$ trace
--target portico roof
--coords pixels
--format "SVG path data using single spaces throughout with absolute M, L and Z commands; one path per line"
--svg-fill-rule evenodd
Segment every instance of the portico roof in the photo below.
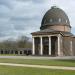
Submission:
M 51 29 L 43 29 L 45 30 L 41 30 L 36 32 L 30 33 L 33 35 L 45 35 L 56 34 L 60 34 L 64 36 L 75 36 L 73 34 L 69 32 L 59 31 Z

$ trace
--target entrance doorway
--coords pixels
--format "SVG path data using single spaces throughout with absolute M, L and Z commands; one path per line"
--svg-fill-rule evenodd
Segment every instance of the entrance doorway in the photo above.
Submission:
M 51 56 L 56 56 L 57 44 L 57 37 L 56 36 L 52 36 L 51 39 Z
M 49 55 L 49 38 L 47 37 L 43 37 L 43 55 Z
M 35 55 L 39 55 L 40 53 L 40 39 L 41 38 L 37 37 L 35 39 Z

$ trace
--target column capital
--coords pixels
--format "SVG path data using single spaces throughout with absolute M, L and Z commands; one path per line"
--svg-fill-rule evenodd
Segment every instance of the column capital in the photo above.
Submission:
M 51 36 L 47 36 L 50 38 L 51 38 Z
M 41 38 L 44 36 L 39 36 Z
M 58 34 L 57 37 L 61 37 L 61 34 Z

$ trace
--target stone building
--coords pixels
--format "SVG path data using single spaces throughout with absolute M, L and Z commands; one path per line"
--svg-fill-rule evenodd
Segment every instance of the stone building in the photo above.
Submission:
M 75 46 L 74 48 L 75 42 L 75 38 L 73 34 L 71 32 L 71 27 L 69 19 L 65 12 L 61 9 L 55 6 L 52 6 L 50 10 L 47 11 L 42 20 L 41 27 L 40 26 L 40 31 L 34 32 L 30 34 L 32 34 L 33 44 L 32 55 L 42 55 L 57 56 L 71 56 L 75 55 Z
M 29 48 L 23 48 L 11 49 L 6 49 L 2 48 L 4 49 L 0 49 L 0 54 L 7 54 L 7 55 L 11 54 L 12 56 L 12 54 L 17 55 L 31 55 L 32 54 L 31 51 L 33 51 Z

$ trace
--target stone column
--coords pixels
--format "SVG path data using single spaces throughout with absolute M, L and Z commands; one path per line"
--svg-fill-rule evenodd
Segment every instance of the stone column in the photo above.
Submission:
M 40 37 L 40 55 L 43 55 L 43 44 L 42 37 Z
M 20 49 L 18 52 L 18 55 L 20 55 Z
M 49 36 L 49 55 L 51 55 L 51 36 Z
M 71 56 L 73 56 L 72 45 L 72 41 L 70 41 L 70 46 Z
M 33 43 L 32 41 L 33 45 L 32 43 L 33 46 L 32 51 L 32 55 L 35 55 L 35 38 L 33 36 L 32 40 L 33 38 Z
M 60 43 L 61 37 L 60 39 L 61 35 L 59 33 L 58 38 L 58 56 L 61 56 L 61 52 L 60 49 L 61 51 L 60 45 L 61 47 Z

